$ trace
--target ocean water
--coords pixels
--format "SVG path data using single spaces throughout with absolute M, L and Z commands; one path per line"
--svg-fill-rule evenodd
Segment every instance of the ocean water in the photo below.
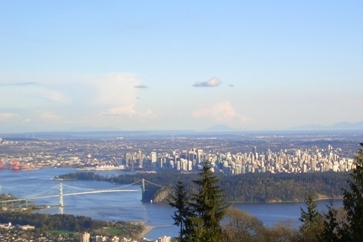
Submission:
M 54 176 L 77 171 L 72 168 L 48 168 L 46 169 L 23 171 L 0 170 L 0 179 L 1 191 L 3 194 L 10 193 L 16 197 L 21 198 L 34 197 L 44 197 L 32 200 L 37 204 L 48 205 L 52 206 L 59 205 L 60 201 L 59 195 L 60 191 L 59 187 L 62 182 L 64 196 L 63 201 L 65 214 L 88 216 L 94 219 L 113 221 L 145 221 L 145 224 L 156 227 L 145 236 L 150 239 L 156 239 L 161 236 L 178 236 L 178 227 L 173 225 L 173 221 L 172 216 L 174 212 L 173 208 L 166 204 L 141 203 L 141 185 L 133 185 L 129 186 L 117 185 L 106 182 L 88 181 L 55 181 L 51 180 Z M 277 203 L 273 204 L 234 204 L 233 207 L 245 211 L 261 220 L 266 226 L 271 226 L 281 221 L 288 221 L 294 225 L 299 227 L 300 208 L 304 207 L 304 203 Z M 114 193 L 107 193 L 68 195 L 68 194 L 101 189 L 110 189 L 117 188 L 125 191 Z M 325 210 L 330 201 L 318 201 L 318 210 Z M 122 173 L 122 171 L 106 171 L 98 173 L 105 175 L 117 175 Z M 59 213 L 59 209 L 53 208 L 49 209 L 41 210 L 42 213 Z M 335 201 L 335 205 L 341 205 L 341 201 Z

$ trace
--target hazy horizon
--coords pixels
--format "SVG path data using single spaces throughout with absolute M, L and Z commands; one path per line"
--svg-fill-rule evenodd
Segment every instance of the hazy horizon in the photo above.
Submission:
M 249 1 L 208 1 L 194 2 L 141 1 L 6 1 L 1 3 L 0 14 L 0 112 L 0 133 L 66 131 L 92 129 L 96 131 L 108 129 L 121 130 L 202 130 L 218 125 L 224 125 L 237 130 L 286 130 L 312 126 L 331 127 L 340 122 L 357 123 L 363 121 L 363 79 L 363 2 L 318 1 Z

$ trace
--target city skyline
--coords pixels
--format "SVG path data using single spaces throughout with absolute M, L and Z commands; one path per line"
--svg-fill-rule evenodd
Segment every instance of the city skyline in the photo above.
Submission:
M 138 130 L 202 130 L 218 125 L 224 125 L 237 130 L 286 130 L 316 124 L 328 127 L 340 122 L 357 123 L 363 121 L 362 105 L 363 73 L 363 3 L 334 1 L 274 2 L 266 1 L 240 2 L 195 2 L 137 1 L 127 2 L 71 1 L 33 2 L 10 1 L 1 3 L 0 14 L 0 112 L 0 133 L 57 131 Z

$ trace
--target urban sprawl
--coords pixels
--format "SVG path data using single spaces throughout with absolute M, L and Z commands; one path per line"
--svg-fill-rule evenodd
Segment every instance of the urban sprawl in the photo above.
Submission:
M 145 139 L 127 140 L 120 137 L 112 139 L 49 140 L 28 139 L 20 140 L 13 140 L 1 139 L 0 146 L 0 169 L 35 169 L 49 167 L 74 167 L 85 170 L 127 170 L 136 171 L 140 170 L 149 171 L 176 170 L 182 172 L 196 172 L 204 161 L 210 161 L 215 172 L 222 172 L 227 175 L 234 175 L 248 173 L 292 173 L 325 172 L 329 171 L 342 172 L 351 170 L 353 165 L 354 147 L 337 147 L 336 145 L 343 144 L 347 146 L 353 143 L 336 142 L 332 140 L 331 145 L 326 139 L 318 140 L 312 137 L 308 140 L 298 139 L 287 143 L 286 139 L 277 138 L 273 135 L 251 140 L 226 139 L 222 137 L 195 137 L 189 138 L 181 137 L 160 139 Z

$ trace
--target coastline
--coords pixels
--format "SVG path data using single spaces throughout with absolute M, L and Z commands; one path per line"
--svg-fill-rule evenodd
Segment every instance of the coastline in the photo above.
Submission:
M 147 234 L 155 228 L 155 226 L 145 225 L 144 223 L 144 228 L 142 232 L 138 235 L 138 238 L 145 238 L 146 233 Z
M 288 200 L 284 201 L 274 201 L 258 202 L 254 202 L 238 201 L 234 201 L 228 202 L 233 205 L 234 204 L 288 204 L 299 203 L 303 203 L 306 201 L 302 200 L 297 200 L 291 201 Z M 333 200 L 331 201 L 339 200 L 343 200 L 343 196 L 338 196 L 340 197 L 327 197 L 314 199 L 314 201 L 318 202 L 321 201 L 328 201 Z

